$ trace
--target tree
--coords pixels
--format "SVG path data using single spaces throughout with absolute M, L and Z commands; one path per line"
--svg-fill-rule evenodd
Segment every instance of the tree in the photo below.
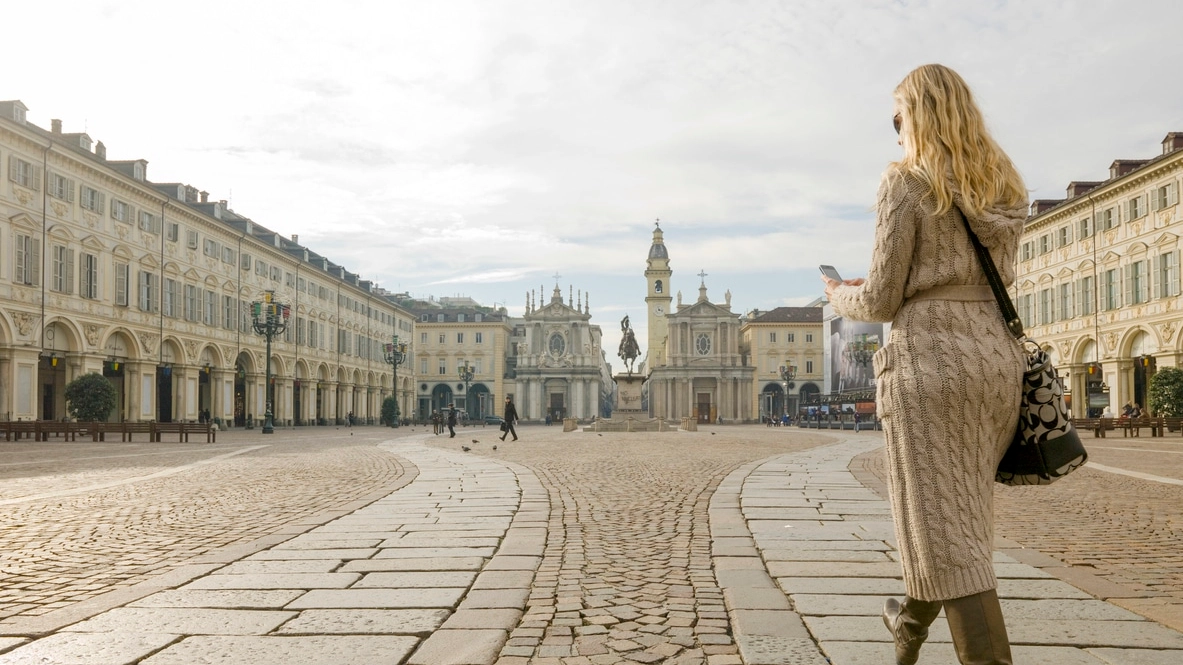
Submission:
M 90 373 L 81 376 L 70 382 L 65 389 L 65 396 L 70 414 L 80 422 L 96 422 L 105 421 L 116 406 L 117 398 L 115 387 L 104 377 L 98 373 Z
M 399 421 L 399 411 L 396 399 L 392 395 L 383 401 L 381 409 L 381 419 L 392 427 L 398 427 Z
M 1151 379 L 1149 384 L 1148 397 L 1150 411 L 1157 416 L 1168 417 L 1183 417 L 1183 370 L 1172 367 L 1159 369 Z

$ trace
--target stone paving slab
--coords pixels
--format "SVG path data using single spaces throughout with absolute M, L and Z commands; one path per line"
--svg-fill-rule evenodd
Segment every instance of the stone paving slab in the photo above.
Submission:
M 1174 650 L 1127 649 L 1105 648 L 1092 648 L 1085 651 L 1108 665 L 1177 665 L 1183 662 L 1183 651 Z
M 195 580 L 182 588 L 189 589 L 344 589 L 353 585 L 361 579 L 361 575 L 354 573 L 275 573 L 271 574 L 214 574 Z
M 83 633 L 61 632 L 36 640 L 3 654 L 3 665 L 47 665 L 52 664 L 87 665 L 106 665 L 136 662 L 140 659 L 178 640 L 180 635 L 127 631 L 129 632 Z
M 416 637 L 351 635 L 347 636 L 319 635 L 318 636 L 190 637 L 143 661 L 140 665 L 222 665 L 226 663 L 248 663 L 252 665 L 324 665 L 328 663 L 401 663 L 420 641 Z
M 400 635 L 425 635 L 439 628 L 449 616 L 449 609 L 339 609 L 335 610 L 307 610 L 278 628 L 277 634 L 321 635 L 326 634 L 377 634 Z
M 268 633 L 296 615 L 292 612 L 280 611 L 197 608 L 136 607 L 115 608 L 89 620 L 67 627 L 63 632 L 82 632 L 93 633 L 128 632 L 217 635 L 255 635 Z
M 303 590 L 289 590 L 169 590 L 156 593 L 131 603 L 127 607 L 172 607 L 176 608 L 195 607 L 237 609 L 281 609 L 303 594 Z

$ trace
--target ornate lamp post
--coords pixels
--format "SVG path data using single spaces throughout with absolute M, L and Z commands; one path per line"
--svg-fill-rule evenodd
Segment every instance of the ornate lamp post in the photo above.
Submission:
M 474 375 L 473 370 L 466 359 L 464 363 L 458 370 L 458 377 L 464 382 L 465 396 L 465 414 L 466 419 L 470 415 L 469 394 L 469 385 Z
M 288 305 L 274 301 L 274 291 L 269 290 L 264 293 L 264 300 L 252 302 L 253 329 L 256 333 L 266 337 L 265 410 L 262 434 L 270 434 L 274 432 L 272 407 L 273 401 L 273 392 L 271 384 L 271 370 L 270 366 L 271 346 L 273 338 L 285 332 L 290 315 L 290 309 Z
M 785 391 L 782 406 L 783 411 L 782 415 L 786 415 L 788 411 L 789 390 L 793 387 L 793 381 L 796 374 L 797 366 L 789 364 L 786 360 L 786 364 L 779 367 L 779 373 L 780 377 L 785 384 Z
M 393 385 L 395 404 L 395 409 L 394 420 L 391 426 L 398 427 L 401 414 L 398 391 L 397 370 L 398 366 L 404 363 L 407 358 L 407 344 L 399 342 L 399 337 L 396 333 L 393 337 L 393 343 L 389 343 L 385 344 L 385 359 L 388 364 L 392 365 L 393 369 Z

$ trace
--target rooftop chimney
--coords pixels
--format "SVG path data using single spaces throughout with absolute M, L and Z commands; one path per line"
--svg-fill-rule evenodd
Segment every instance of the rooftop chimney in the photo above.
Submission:
M 62 131 L 62 121 L 59 119 L 51 119 L 51 130 L 53 134 L 61 135 Z
M 203 203 L 207 203 L 208 201 L 208 192 L 204 191 L 200 191 L 200 202 Z
M 106 160 L 106 148 L 102 141 L 98 141 L 95 146 L 95 154 L 98 159 L 102 160 Z
M 298 245 L 299 243 L 299 238 L 298 234 L 292 234 L 291 237 L 291 242 L 294 244 Z

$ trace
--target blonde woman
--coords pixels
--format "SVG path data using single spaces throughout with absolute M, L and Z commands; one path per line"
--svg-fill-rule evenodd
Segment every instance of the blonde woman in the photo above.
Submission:
M 1005 284 L 1013 283 L 1016 252 L 1027 209 L 1026 187 L 1011 161 L 989 134 L 969 88 L 959 75 L 942 65 L 925 65 L 909 73 L 895 90 L 895 126 L 904 157 L 887 168 L 879 190 L 873 255 L 867 278 L 840 282 L 824 278 L 827 296 L 836 314 L 856 320 L 894 322 L 886 345 L 874 355 L 878 411 L 885 433 L 888 489 L 906 589 L 904 601 L 887 600 L 883 618 L 894 638 L 897 664 L 914 664 L 931 625 L 943 606 L 961 664 L 1008 664 L 1012 662 L 992 564 L 994 472 L 1016 429 L 1024 358 L 1007 329 L 967 233 L 966 222 L 990 253 Z

